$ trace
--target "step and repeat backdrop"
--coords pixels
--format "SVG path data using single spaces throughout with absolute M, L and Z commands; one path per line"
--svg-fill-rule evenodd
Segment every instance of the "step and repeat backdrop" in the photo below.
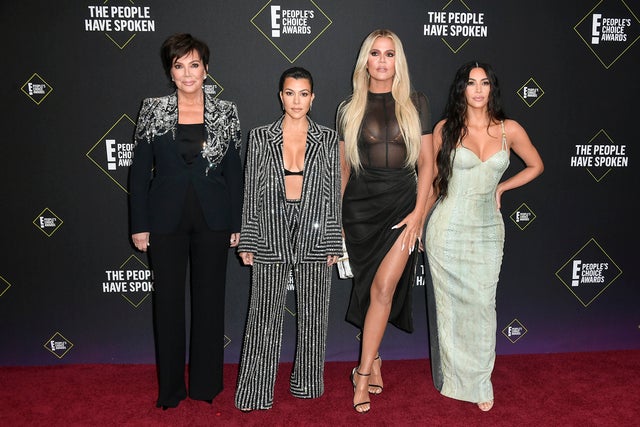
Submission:
M 79 363 L 154 363 L 151 305 L 154 283 L 147 256 L 133 249 L 128 231 L 127 176 L 132 157 L 134 126 L 142 98 L 171 93 L 159 56 L 160 43 L 170 34 L 187 31 L 209 43 L 212 53 L 205 90 L 238 105 L 245 147 L 249 129 L 280 117 L 277 87 L 280 72 L 293 65 L 303 66 L 314 74 L 316 94 L 312 115 L 317 122 L 334 127 L 336 107 L 351 91 L 351 75 L 360 43 L 373 28 L 390 28 L 398 34 L 404 43 L 414 87 L 429 97 L 434 122 L 440 117 L 453 75 L 462 63 L 474 59 L 492 63 L 499 76 L 506 112 L 524 126 L 543 157 L 547 169 L 535 182 L 504 195 L 502 210 L 506 228 L 505 256 L 498 291 L 498 354 L 640 349 L 640 279 L 636 214 L 640 168 L 636 165 L 640 92 L 640 0 L 523 1 L 469 0 L 303 0 L 183 1 L 106 0 L 49 2 L 25 0 L 0 5 L 0 31 L 4 41 L 0 104 L 3 135 L 0 150 L 1 221 L 0 294 L 0 365 L 39 365 Z M 249 293 L 249 271 L 230 250 L 226 302 L 225 351 L 227 363 L 238 363 Z M 424 275 L 420 275 L 414 289 L 414 334 L 388 329 L 380 352 L 388 359 L 429 357 Z M 359 330 L 344 321 L 351 281 L 333 277 L 327 360 L 356 360 L 359 346 Z M 289 290 L 282 361 L 292 360 L 295 337 L 294 290 Z M 514 155 L 507 176 L 523 166 Z

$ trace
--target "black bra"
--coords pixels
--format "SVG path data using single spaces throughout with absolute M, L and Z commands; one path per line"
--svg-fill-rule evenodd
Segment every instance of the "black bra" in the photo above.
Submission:
M 303 170 L 297 171 L 291 171 L 285 168 L 284 169 L 284 175 L 287 176 L 296 175 L 301 176 L 305 175 L 303 173 Z

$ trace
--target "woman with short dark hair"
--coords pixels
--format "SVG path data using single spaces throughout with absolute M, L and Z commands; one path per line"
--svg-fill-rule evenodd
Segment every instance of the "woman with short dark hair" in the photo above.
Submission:
M 242 201 L 242 172 L 239 154 L 241 136 L 236 104 L 220 100 L 204 92 L 203 85 L 207 77 L 209 50 L 206 44 L 188 34 L 174 34 L 162 44 L 161 55 L 164 68 L 175 89 L 172 95 L 143 100 L 135 132 L 135 150 L 130 172 L 130 215 L 132 239 L 136 248 L 144 252 L 148 251 L 154 275 L 153 310 L 157 369 L 159 389 L 157 406 L 165 409 L 177 406 L 185 397 L 210 402 L 222 390 L 224 327 L 224 301 L 228 248 L 238 246 Z M 188 269 L 190 274 L 191 308 L 191 327 L 189 349 L 189 388 L 185 383 L 185 277 Z

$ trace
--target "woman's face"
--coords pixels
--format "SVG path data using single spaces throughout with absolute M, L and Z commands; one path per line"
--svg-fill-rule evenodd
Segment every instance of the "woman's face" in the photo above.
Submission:
M 197 51 L 194 50 L 189 53 L 181 57 L 174 60 L 170 73 L 172 79 L 175 84 L 178 91 L 187 94 L 191 94 L 202 90 L 202 86 L 207 76 L 207 68 L 203 63 Z
M 491 85 L 486 73 L 483 68 L 474 68 L 470 71 L 465 94 L 466 100 L 468 107 L 481 108 L 487 107 L 491 89 Z
M 298 119 L 304 117 L 309 112 L 313 100 L 315 96 L 312 92 L 310 80 L 303 78 L 296 79 L 292 77 L 287 77 L 284 81 L 282 91 L 280 92 L 280 96 L 284 110 L 286 115 L 293 119 Z
M 393 40 L 388 37 L 378 37 L 374 42 L 369 52 L 367 63 L 367 68 L 371 79 L 380 82 L 392 81 L 395 74 L 395 46 Z

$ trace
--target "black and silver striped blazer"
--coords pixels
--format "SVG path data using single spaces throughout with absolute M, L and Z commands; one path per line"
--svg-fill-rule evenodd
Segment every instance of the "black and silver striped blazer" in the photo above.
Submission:
M 317 124 L 309 119 L 304 165 L 304 177 L 300 205 L 299 229 L 297 241 L 292 243 L 287 225 L 285 205 L 286 199 L 284 181 L 283 144 L 282 121 L 284 116 L 274 123 L 252 129 L 249 136 L 245 172 L 245 189 L 240 242 L 238 252 L 250 252 L 254 254 L 254 261 L 263 263 L 298 262 L 305 263 L 326 261 L 327 255 L 342 255 L 340 173 L 338 137 L 334 130 Z M 294 243 L 297 250 L 294 255 Z

